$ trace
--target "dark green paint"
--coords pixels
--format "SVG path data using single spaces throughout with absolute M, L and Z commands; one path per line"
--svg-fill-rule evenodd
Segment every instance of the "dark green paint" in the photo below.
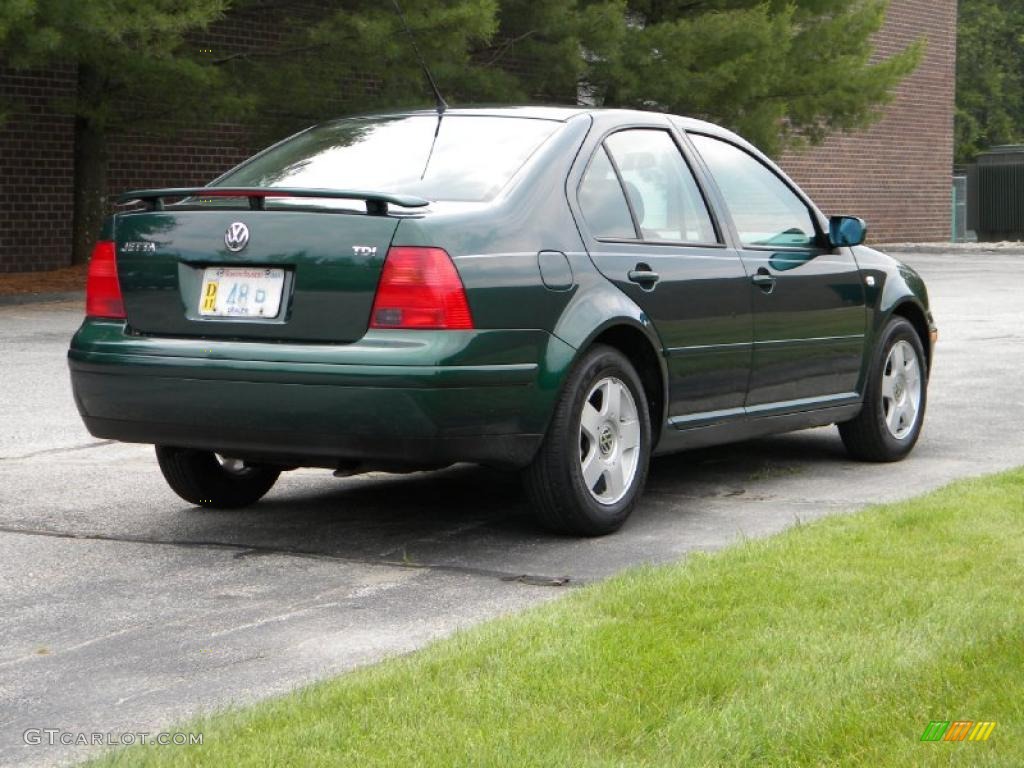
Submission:
M 755 153 L 753 148 L 727 132 L 704 123 L 639 112 L 568 110 L 533 114 L 565 123 L 493 202 L 478 204 L 433 204 L 423 213 L 382 216 L 335 210 L 168 209 L 120 214 L 106 222 L 103 237 L 115 239 L 129 322 L 87 320 L 72 341 L 69 357 L 78 407 L 95 436 L 200 447 L 243 457 L 325 466 L 354 459 L 399 461 L 427 466 L 463 459 L 521 467 L 537 449 L 566 376 L 582 351 L 599 338 L 630 339 L 622 351 L 639 361 L 643 345 L 652 353 L 663 389 L 659 453 L 847 419 L 858 413 L 864 375 L 877 335 L 893 312 L 920 314 L 925 328 L 933 328 L 924 284 L 912 269 L 866 247 L 834 248 L 828 244 L 829 221 L 814 208 L 823 244 L 808 251 L 742 249 L 712 180 L 688 144 L 686 130 L 715 134 Z M 694 168 L 723 238 L 717 247 L 596 241 L 577 210 L 575 191 L 590 156 L 609 132 L 629 126 L 668 130 Z M 450 253 L 467 291 L 476 331 L 366 331 L 384 256 L 391 245 L 435 246 Z M 283 316 L 271 322 L 198 319 L 196 312 L 202 267 L 233 264 L 280 266 L 287 271 Z M 226 250 L 223 233 L 234 220 L 248 224 L 250 245 L 238 255 Z M 660 280 L 650 291 L 627 278 L 640 263 L 659 273 Z M 776 278 L 770 295 L 751 281 L 759 268 Z M 129 251 L 128 242 L 154 243 L 155 252 Z M 356 255 L 352 246 L 376 247 L 376 254 Z
M 556 291 L 569 291 L 574 285 L 573 273 L 566 254 L 559 251 L 546 250 L 538 252 L 538 266 L 544 286 L 549 289 Z
M 365 334 L 383 260 L 399 222 L 396 218 L 337 213 L 202 210 L 136 213 L 117 216 L 116 229 L 119 277 L 131 326 L 139 332 L 169 336 L 196 336 L 331 342 L 352 342 Z M 198 312 L 203 269 L 212 266 L 249 266 L 284 267 L 287 276 L 281 318 L 270 322 L 237 321 L 223 318 L 199 319 Z M 230 252 L 224 242 L 224 233 L 234 221 L 246 224 L 251 234 L 248 246 L 238 254 Z M 128 252 L 128 243 L 152 243 L 156 252 Z M 353 245 L 376 247 L 374 255 L 355 255 Z

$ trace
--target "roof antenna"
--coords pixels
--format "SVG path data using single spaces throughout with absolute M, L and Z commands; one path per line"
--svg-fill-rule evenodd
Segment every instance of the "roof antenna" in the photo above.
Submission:
M 397 0 L 392 0 L 395 9 L 402 22 L 405 30 L 409 37 L 420 64 L 433 91 L 436 103 L 436 109 L 440 117 L 447 110 L 448 105 L 441 93 L 427 65 L 417 44 L 416 39 Z

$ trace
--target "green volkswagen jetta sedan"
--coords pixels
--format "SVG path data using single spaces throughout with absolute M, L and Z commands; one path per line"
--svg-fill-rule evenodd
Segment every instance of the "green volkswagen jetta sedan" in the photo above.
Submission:
M 76 403 L 89 431 L 97 437 L 154 444 L 160 468 L 173 490 L 192 504 L 214 507 L 249 506 L 268 492 L 281 472 L 305 465 L 348 472 L 426 469 L 467 461 L 522 471 L 531 504 L 544 525 L 574 534 L 601 535 L 619 529 L 639 500 L 652 455 L 835 423 L 851 456 L 888 462 L 908 455 L 921 433 L 935 333 L 924 283 L 910 267 L 864 246 L 865 224 L 854 217 L 827 218 L 774 164 L 743 139 L 710 123 L 647 112 L 558 108 L 495 108 L 401 113 L 344 119 L 312 127 L 262 152 L 204 188 L 144 190 L 123 195 L 125 210 L 107 219 L 89 268 L 86 320 L 71 342 L 69 361 Z

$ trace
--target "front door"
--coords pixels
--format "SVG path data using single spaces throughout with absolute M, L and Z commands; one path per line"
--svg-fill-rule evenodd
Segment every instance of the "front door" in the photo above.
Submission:
M 772 168 L 739 146 L 711 136 L 689 134 L 720 193 L 732 221 L 738 246 L 749 274 L 754 323 L 754 356 L 747 406 L 751 414 L 804 410 L 856 400 L 865 341 L 866 313 L 864 291 L 856 262 L 850 249 L 830 249 L 817 223 L 817 215 Z
M 636 128 L 610 134 L 594 152 L 578 189 L 578 203 L 588 235 L 587 246 L 597 268 L 640 306 L 652 320 L 663 346 L 669 373 L 669 420 L 676 427 L 698 426 L 742 417 L 751 363 L 752 324 L 749 280 L 738 252 L 727 247 L 700 188 L 672 133 L 666 129 Z

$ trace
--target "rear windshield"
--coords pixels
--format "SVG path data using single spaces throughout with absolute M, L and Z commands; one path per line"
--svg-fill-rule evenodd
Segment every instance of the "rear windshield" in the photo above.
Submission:
M 279 187 L 353 189 L 414 195 L 433 200 L 473 202 L 487 201 L 496 196 L 525 162 L 559 126 L 557 122 L 535 119 L 456 115 L 446 116 L 418 115 L 367 119 L 345 119 L 318 126 L 292 138 L 218 180 L 214 186 Z

